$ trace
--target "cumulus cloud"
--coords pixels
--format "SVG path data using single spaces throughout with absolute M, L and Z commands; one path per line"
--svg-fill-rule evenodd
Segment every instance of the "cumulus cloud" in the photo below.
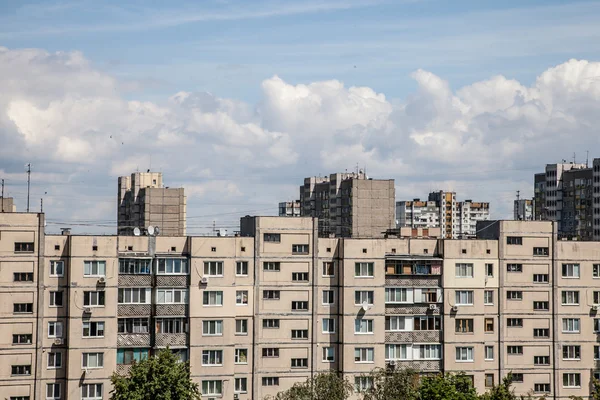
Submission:
M 47 192 L 54 219 L 68 219 L 74 215 L 85 215 L 95 198 L 100 203 L 91 215 L 102 214 L 107 221 L 114 218 L 116 176 L 148 168 L 164 172 L 165 181 L 188 188 L 190 215 L 225 213 L 271 204 L 274 213 L 277 201 L 293 199 L 303 176 L 366 167 L 370 176 L 397 179 L 397 198 L 424 197 L 430 189 L 453 189 L 461 196 L 490 201 L 496 217 L 509 218 L 513 191 L 531 192 L 532 173 L 547 163 L 570 157 L 573 151 L 600 157 L 598 152 L 600 115 L 600 63 L 574 59 L 542 71 L 531 85 L 499 75 L 455 90 L 443 78 L 423 69 L 411 74 L 418 88 L 404 99 L 393 99 L 368 87 L 348 87 L 338 80 L 294 84 L 276 76 L 262 81 L 262 95 L 255 105 L 205 92 L 178 92 L 160 102 L 126 98 L 121 92 L 128 85 L 96 69 L 80 52 L 50 53 L 39 49 L 15 50 L 0 48 L 0 156 L 3 160 L 0 168 L 13 179 L 27 161 L 54 179 L 34 181 L 34 195 Z M 15 177 L 14 197 L 24 196 Z

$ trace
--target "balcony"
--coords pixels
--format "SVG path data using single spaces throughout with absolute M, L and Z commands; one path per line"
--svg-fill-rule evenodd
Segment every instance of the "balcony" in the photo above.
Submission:
M 152 307 L 150 304 L 118 304 L 118 316 L 126 316 L 137 317 L 150 316 Z
M 394 331 L 385 331 L 385 343 L 441 343 L 443 335 L 441 330 L 426 330 L 416 331 L 404 331 L 400 332 Z
M 131 369 L 131 365 L 117 364 L 116 372 L 117 374 L 122 376 L 129 375 Z
M 117 343 L 118 347 L 150 347 L 151 338 L 149 333 L 134 333 L 130 334 L 118 334 L 117 339 Z
M 155 340 L 155 347 L 185 347 L 188 345 L 187 334 L 185 333 L 157 333 Z
M 155 304 L 155 316 L 183 316 L 187 315 L 187 304 Z
M 411 369 L 421 372 L 419 373 L 430 372 L 436 372 L 441 371 L 442 365 L 442 360 L 396 360 L 392 361 L 386 361 L 386 366 L 393 362 L 396 368 L 403 369 Z
M 121 287 L 152 287 L 152 276 L 147 274 L 120 274 L 118 277 L 118 285 Z
M 187 287 L 189 284 L 189 275 L 156 275 L 156 287 Z

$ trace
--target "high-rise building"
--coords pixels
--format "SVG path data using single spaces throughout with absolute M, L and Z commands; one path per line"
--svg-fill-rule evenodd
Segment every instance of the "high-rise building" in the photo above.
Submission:
M 279 216 L 292 217 L 299 217 L 301 214 L 301 205 L 299 200 L 288 202 L 279 202 Z
M 386 231 L 395 227 L 394 209 L 395 195 L 394 180 L 376 180 L 367 177 L 365 173 L 361 171 L 357 173 L 338 173 L 332 174 L 328 177 L 315 177 L 305 178 L 304 183 L 300 188 L 301 216 L 319 217 L 319 235 L 323 237 L 345 237 L 366 238 L 383 237 Z
M 400 201 L 396 203 L 397 227 L 427 228 L 440 227 L 443 238 L 463 238 L 474 237 L 476 233 L 476 225 L 478 221 L 484 221 L 489 219 L 489 203 L 466 200 L 462 202 L 457 201 L 455 192 L 436 191 L 429 194 L 428 201 L 422 201 L 418 199 L 411 201 Z
M 162 236 L 185 236 L 186 228 L 186 199 L 183 188 L 171 188 L 163 186 L 162 173 L 149 171 L 145 173 L 141 172 L 132 173 L 130 177 L 124 176 L 118 178 L 118 205 L 117 209 L 118 235 L 129 235 L 133 234 L 135 227 L 143 231 L 150 226 L 157 228 Z
M 534 201 L 530 199 L 518 199 L 514 201 L 514 220 L 522 220 L 526 221 L 529 220 L 533 220 L 534 214 Z

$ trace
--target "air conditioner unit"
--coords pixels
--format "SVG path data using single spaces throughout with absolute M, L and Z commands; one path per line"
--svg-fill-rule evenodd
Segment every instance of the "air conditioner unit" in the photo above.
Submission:
M 598 311 L 598 310 L 600 306 L 598 304 L 594 304 L 594 306 L 593 304 L 591 308 L 592 310 L 593 311 Z
M 208 278 L 207 276 L 202 276 L 200 280 L 200 283 L 203 284 L 208 284 L 209 279 Z
M 84 307 L 86 308 L 83 308 L 83 312 L 87 314 L 90 314 L 92 311 L 92 309 L 88 307 Z
M 457 305 L 453 305 L 455 306 L 452 306 L 451 310 L 454 312 L 457 312 L 459 307 Z
M 97 282 L 99 283 L 97 284 L 104 284 L 106 281 L 104 277 L 100 277 Z
M 238 393 L 234 393 L 234 400 L 238 400 L 239 398 L 239 394 Z
M 430 304 L 429 306 L 429 310 L 436 310 L 438 308 L 436 304 Z
M 396 362 L 395 360 L 391 360 L 389 363 L 389 365 L 393 367 L 396 366 Z
M 56 338 L 54 341 L 54 345 L 62 345 L 64 342 L 62 338 Z
M 208 398 L 208 400 L 218 400 L 214 397 L 210 397 L 212 398 Z

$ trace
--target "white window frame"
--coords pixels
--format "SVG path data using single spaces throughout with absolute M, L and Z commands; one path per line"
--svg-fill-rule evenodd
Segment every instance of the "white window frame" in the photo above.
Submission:
M 82 337 L 85 338 L 104 338 L 104 334 L 105 334 L 106 325 L 104 321 L 83 321 L 82 324 Z M 92 324 L 96 324 L 96 332 L 100 331 L 100 325 L 101 327 L 102 335 L 91 335 L 92 328 Z M 85 327 L 87 324 L 90 335 L 86 336 L 84 335 Z
M 245 377 L 235 377 L 234 380 L 234 393 L 247 393 L 247 378 Z
M 580 388 L 581 386 L 581 374 L 579 373 L 563 373 L 563 388 Z M 565 377 L 567 382 L 566 386 L 565 384 Z
M 49 276 L 52 277 L 63 277 L 64 275 L 64 261 L 60 260 L 51 260 L 50 263 Z M 61 272 L 60 274 L 56 272 L 58 268 L 59 265 L 60 267 Z
M 355 379 L 355 390 L 360 393 L 360 392 L 364 392 L 370 390 L 373 386 L 373 378 L 369 376 L 356 376 Z
M 202 323 L 202 336 L 223 336 L 223 320 L 203 320 Z M 216 333 L 210 333 L 211 331 L 214 326 L 214 332 Z
M 335 332 L 335 319 L 333 318 L 323 318 L 322 323 L 322 333 L 327 334 L 334 334 Z
M 237 291 L 236 292 L 236 306 L 247 306 L 249 302 L 249 295 L 247 290 L 239 290 Z
M 84 260 L 84 270 L 83 277 L 106 277 L 106 260 Z M 93 273 L 94 267 L 96 270 L 96 274 Z M 86 270 L 89 270 L 87 274 Z
M 202 350 L 201 357 L 201 366 L 212 367 L 222 366 L 223 364 L 224 353 L 222 349 L 206 349 Z
M 201 392 L 202 396 L 222 396 L 223 381 L 221 380 L 201 380 Z M 206 383 L 206 388 L 205 386 Z
M 458 278 L 473 278 L 474 276 L 474 267 L 473 263 L 455 263 L 455 277 Z
M 83 352 L 81 362 L 82 369 L 100 369 L 104 368 L 104 352 Z M 95 360 L 95 365 L 92 365 L 91 360 Z
M 63 322 L 59 321 L 52 321 L 48 322 L 48 327 L 47 332 L 48 334 L 48 338 L 62 338 L 63 336 Z M 53 332 L 55 333 L 51 333 L 51 329 Z
M 47 369 L 58 369 L 62 368 L 62 352 L 56 351 L 58 352 L 48 352 L 47 359 Z M 53 361 L 52 363 L 50 362 Z
M 562 348 L 562 360 L 581 360 L 581 346 L 579 345 L 563 345 Z M 565 357 L 565 349 L 567 352 L 567 357 Z M 577 358 L 577 353 L 579 353 L 579 355 Z
M 123 288 L 118 288 L 118 293 L 121 293 L 120 297 L 122 298 L 122 301 L 117 304 L 151 304 L 151 288 L 129 287 L 125 287 Z M 144 291 L 144 298 L 145 296 L 144 302 L 140 301 L 142 296 L 142 291 Z M 134 297 L 136 297 L 137 295 L 138 301 L 134 301 Z M 129 297 L 129 300 L 126 298 Z
M 369 305 L 373 305 L 374 303 L 374 291 L 372 290 L 356 290 L 355 293 L 355 304 L 356 306 L 360 306 L 365 302 Z
M 106 298 L 106 294 L 104 290 L 97 290 L 93 291 L 84 291 L 83 296 L 84 297 L 83 301 L 84 307 L 98 308 L 99 307 L 105 307 Z M 100 304 L 100 293 L 104 293 L 104 304 Z M 84 304 L 86 303 L 86 297 L 88 297 L 88 304 Z M 96 301 L 91 301 L 94 300 Z
M 156 295 L 155 304 L 187 304 L 188 302 L 189 293 L 188 289 L 180 288 L 156 288 Z M 175 299 L 177 295 L 180 297 L 180 301 L 176 301 Z
M 415 349 L 418 351 L 418 357 L 412 357 L 416 360 L 442 360 L 442 352 L 443 350 L 441 344 L 413 344 L 413 354 L 416 355 Z M 432 356 L 432 353 L 436 353 L 438 356 Z M 421 357 L 421 352 L 425 353 L 423 357 Z
M 248 349 L 246 348 L 235 348 L 234 351 L 234 364 L 239 365 L 249 364 L 248 363 Z M 245 358 L 245 361 L 242 359 Z
M 236 264 L 236 276 L 248 276 L 248 261 L 237 261 Z M 241 378 L 235 378 L 238 379 L 243 379 Z
M 561 269 L 561 274 L 562 278 L 567 279 L 579 279 L 581 274 L 581 270 L 580 265 L 579 263 L 563 263 Z
M 456 349 L 456 357 L 455 361 L 458 362 L 473 362 L 474 360 L 474 348 L 470 346 L 457 346 Z
M 456 290 L 455 293 L 455 305 L 466 306 L 473 306 L 474 304 L 474 291 L 472 290 Z M 466 296 L 466 299 L 461 298 L 463 294 Z M 463 302 L 463 300 L 466 300 L 466 302 Z
M 415 301 L 411 301 L 413 289 L 412 288 L 392 287 L 385 287 L 385 304 L 411 304 Z
M 328 347 L 323 347 L 322 358 L 322 362 L 329 363 L 334 363 L 335 361 L 335 347 L 331 346 L 326 346 Z M 332 352 L 331 356 L 330 358 L 329 352 Z
M 355 265 L 355 272 L 354 277 L 357 278 L 374 278 L 374 262 L 356 262 Z
M 325 306 L 333 306 L 335 303 L 335 291 L 333 290 L 328 289 L 322 291 L 322 305 Z
M 359 364 L 368 363 L 374 363 L 374 348 L 372 347 L 355 347 L 354 351 L 354 355 L 355 363 Z
M 562 332 L 565 333 L 580 333 L 581 327 L 581 320 L 578 318 L 563 318 L 562 321 Z
M 64 304 L 64 292 L 59 290 L 57 291 L 50 291 L 49 294 L 49 307 L 54 308 L 62 308 Z M 60 298 L 61 304 L 56 304 L 56 299 L 58 295 Z
M 204 291 L 203 292 L 203 298 L 202 303 L 203 307 L 222 307 L 223 305 L 223 291 L 211 290 L 206 290 Z M 214 297 L 214 302 L 211 302 L 211 297 Z M 218 301 L 220 298 L 220 302 Z
M 580 295 L 579 291 L 575 290 L 563 290 L 561 293 L 561 305 L 566 306 L 578 306 L 580 303 Z
M 596 279 L 600 278 L 600 264 L 596 263 L 597 264 L 593 264 L 592 273 L 592 277 Z
M 61 383 L 57 382 L 53 383 L 47 383 L 46 386 L 46 395 L 45 399 L 48 400 L 57 400 L 61 399 L 62 390 L 61 389 Z M 58 390 L 55 389 L 58 388 Z
M 405 332 L 414 330 L 414 316 L 409 316 L 391 315 L 386 317 L 386 331 L 391 332 Z M 389 329 L 387 329 L 388 321 L 389 319 Z
M 484 305 L 494 305 L 494 291 L 492 290 L 484 290 Z M 491 295 L 491 302 L 489 298 L 488 300 L 488 295 Z
M 81 385 L 81 399 L 84 400 L 102 400 L 104 392 L 104 388 L 102 383 L 85 383 Z M 90 388 L 93 388 L 93 393 L 90 397 Z M 85 388 L 87 392 L 86 396 L 84 396 L 84 388 Z M 100 392 L 99 396 L 98 397 L 98 392 Z
M 385 361 L 401 361 L 412 360 L 413 352 L 413 348 L 411 344 L 385 344 Z M 406 354 L 404 358 L 402 357 L 403 353 Z
M 372 319 L 356 318 L 355 321 L 355 328 L 354 333 L 360 335 L 370 335 L 374 334 L 374 320 Z M 363 332 L 363 327 L 365 328 Z
M 487 361 L 493 361 L 494 359 L 494 346 L 488 345 L 487 344 L 484 348 L 484 360 Z
M 224 265 L 223 267 L 224 263 L 223 261 L 204 261 L 203 272 L 204 272 L 204 276 L 213 277 L 223 277 Z M 236 274 L 237 272 L 237 265 L 236 267 Z
M 324 261 L 322 267 L 322 277 L 334 277 L 335 275 L 336 265 L 335 261 Z M 331 274 L 326 274 L 328 264 L 330 264 L 333 271 L 333 273 Z
M 248 335 L 248 319 L 236 319 L 235 321 L 236 327 L 235 335 L 241 335 L 245 336 Z
M 183 258 L 177 257 L 173 258 L 165 257 L 161 257 L 156 259 L 156 275 L 189 275 L 189 262 L 187 258 Z M 180 271 L 176 271 L 176 261 L 180 261 Z M 161 261 L 164 261 L 164 271 L 161 271 Z

